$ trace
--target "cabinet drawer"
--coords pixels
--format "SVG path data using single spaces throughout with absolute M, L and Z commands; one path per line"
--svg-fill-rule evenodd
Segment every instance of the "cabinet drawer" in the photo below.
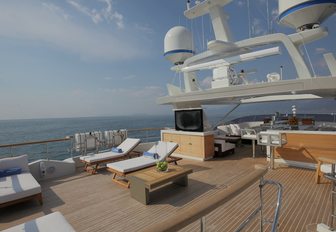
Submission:
M 162 137 L 162 141 L 166 141 L 167 142 L 171 141 L 171 134 L 167 133 L 163 133 Z

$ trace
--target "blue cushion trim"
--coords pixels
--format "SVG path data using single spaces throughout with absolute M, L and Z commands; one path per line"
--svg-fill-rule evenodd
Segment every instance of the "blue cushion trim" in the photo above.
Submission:
M 189 53 L 193 54 L 195 53 L 191 50 L 183 49 L 178 49 L 176 50 L 172 50 L 165 53 L 164 52 L 164 56 L 177 53 Z
M 298 5 L 292 7 L 283 12 L 279 15 L 279 21 L 283 20 L 281 19 L 292 13 L 296 11 L 304 8 L 309 7 L 313 5 L 327 3 L 332 3 L 336 4 L 336 0 L 312 0 L 314 1 L 310 1 L 304 2 Z
M 0 177 L 4 177 L 13 175 L 20 174 L 22 169 L 18 167 L 14 167 L 12 168 L 0 170 Z
M 143 156 L 148 158 L 155 159 L 159 159 L 159 155 L 156 153 L 152 153 L 147 151 L 143 153 Z
M 121 148 L 113 147 L 112 147 L 111 151 L 117 153 L 122 153 L 122 149 Z

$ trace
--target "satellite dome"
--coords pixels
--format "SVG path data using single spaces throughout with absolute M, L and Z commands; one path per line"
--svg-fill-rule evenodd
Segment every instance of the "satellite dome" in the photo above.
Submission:
M 322 1 L 312 0 L 279 0 L 279 22 L 284 25 L 300 30 L 313 29 L 319 27 L 320 24 L 336 11 L 336 2 L 333 0 L 326 0 Z
M 192 35 L 190 31 L 186 28 L 182 26 L 176 26 L 172 28 L 171 28 L 167 33 L 164 40 L 164 56 L 170 61 L 176 65 L 178 64 L 182 64 L 186 59 L 190 57 L 194 54 L 193 47 Z

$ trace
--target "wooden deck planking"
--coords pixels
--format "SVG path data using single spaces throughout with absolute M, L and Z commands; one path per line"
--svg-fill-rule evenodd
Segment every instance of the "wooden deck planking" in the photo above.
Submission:
M 130 197 L 129 190 L 122 188 L 111 182 L 111 173 L 101 171 L 96 175 L 90 175 L 84 172 L 78 173 L 77 175 L 60 180 L 48 181 L 42 183 L 44 203 L 42 207 L 33 201 L 6 208 L 0 210 L 0 229 L 4 229 L 55 211 L 60 211 L 77 231 L 135 231 L 162 220 L 178 211 L 182 207 L 192 205 L 200 199 L 205 199 L 215 194 L 219 190 L 233 183 L 243 175 L 247 175 L 256 163 L 267 163 L 257 148 L 257 159 L 251 159 L 251 148 L 246 146 L 237 149 L 236 154 L 223 158 L 202 162 L 182 160 L 179 164 L 192 168 L 194 172 L 189 175 L 189 184 L 187 188 L 173 186 L 168 186 L 153 193 L 151 197 L 154 201 L 148 206 L 143 205 Z M 281 168 L 267 172 L 266 178 L 273 179 L 281 182 L 284 187 L 283 202 L 280 219 L 280 231 L 305 231 L 306 225 L 319 222 L 327 223 L 329 219 L 330 205 L 330 184 L 324 184 L 316 185 L 314 181 L 314 171 L 291 168 Z M 206 216 L 207 231 L 233 231 L 258 204 L 259 196 L 258 182 L 243 193 Z M 265 215 L 269 217 L 273 214 L 272 208 L 275 202 L 275 191 L 267 186 L 265 193 L 265 200 L 266 204 Z M 194 231 L 199 229 L 199 222 L 195 222 L 181 231 Z M 246 231 L 258 231 L 258 224 L 257 220 L 248 227 Z

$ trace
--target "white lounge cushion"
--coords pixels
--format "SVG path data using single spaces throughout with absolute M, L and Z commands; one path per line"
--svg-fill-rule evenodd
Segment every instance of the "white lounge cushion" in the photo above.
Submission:
M 108 152 L 104 152 L 96 154 L 89 155 L 81 157 L 79 158 L 82 160 L 88 162 L 96 162 L 105 160 L 110 159 L 121 157 L 125 155 L 124 153 L 117 153 L 110 151 Z
M 137 170 L 141 169 L 155 165 L 158 160 L 149 158 L 142 156 L 140 157 L 134 158 L 117 162 L 107 164 L 107 167 L 118 171 L 122 173 L 126 173 Z
M 148 152 L 153 153 L 157 153 L 159 156 L 159 161 L 162 161 L 166 159 L 169 155 L 173 153 L 178 146 L 178 144 L 171 142 L 167 142 L 159 141 L 159 142 L 148 150 Z
M 231 124 L 229 125 L 231 130 L 231 135 L 239 136 L 241 135 L 240 126 L 237 124 Z
M 0 169 L 6 169 L 10 168 L 17 167 L 21 168 L 21 171 L 24 172 L 29 172 L 28 160 L 28 156 L 26 155 L 20 155 L 22 156 L 6 158 L 0 159 Z
M 118 148 L 122 149 L 122 153 L 118 153 L 110 151 L 106 152 L 99 153 L 91 155 L 80 157 L 81 160 L 88 162 L 97 162 L 105 160 L 112 159 L 116 158 L 121 157 L 127 154 L 131 151 L 140 143 L 140 139 L 128 138 L 126 140 L 117 147 Z
M 73 232 L 75 231 L 72 227 L 66 220 L 63 215 L 59 212 L 56 212 L 49 214 L 27 222 L 13 227 L 8 229 L 4 230 L 4 232 L 57 232 Z
M 320 170 L 322 171 L 320 172 L 327 173 L 331 173 L 332 169 L 331 171 L 332 167 L 331 166 L 333 165 L 329 164 L 322 164 Z
M 132 150 L 140 143 L 140 139 L 130 138 L 128 138 L 122 142 L 117 148 L 118 148 L 122 149 L 122 153 L 126 153 L 126 154 L 130 152 Z
M 243 139 L 256 140 L 257 140 L 257 135 L 253 134 L 244 134 L 244 136 L 243 134 L 241 138 Z
M 219 131 L 219 134 L 229 135 L 233 133 L 232 132 L 229 125 L 220 125 L 222 126 L 217 126 L 217 130 Z
M 39 184 L 31 174 L 27 172 L 19 174 L 10 176 L 8 176 L 0 178 L 0 204 L 11 201 L 19 199 L 41 193 L 41 187 Z
M 165 160 L 169 155 L 173 153 L 178 146 L 178 144 L 170 142 L 164 142 L 160 141 L 155 145 L 148 150 L 148 152 L 152 153 L 156 153 L 159 155 L 159 159 L 154 159 L 142 156 L 140 157 L 130 159 L 112 163 L 107 164 L 107 167 L 118 171 L 124 173 L 126 173 L 137 170 L 147 167 L 155 165 L 156 162 L 159 161 Z

